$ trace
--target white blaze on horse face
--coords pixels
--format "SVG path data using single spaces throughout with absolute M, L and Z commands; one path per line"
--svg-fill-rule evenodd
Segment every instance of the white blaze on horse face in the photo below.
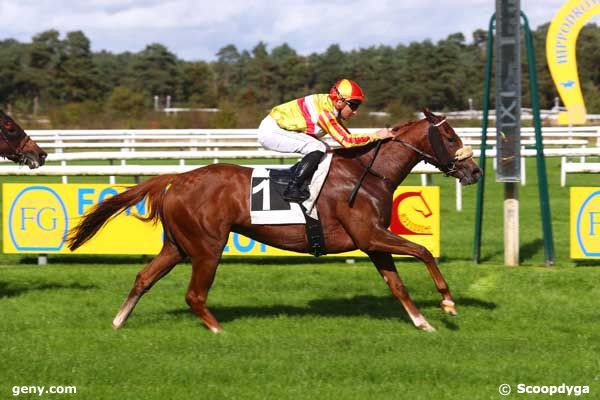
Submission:
M 461 161 L 472 157 L 473 156 L 473 152 L 471 146 L 464 146 L 456 151 L 455 156 L 456 160 Z

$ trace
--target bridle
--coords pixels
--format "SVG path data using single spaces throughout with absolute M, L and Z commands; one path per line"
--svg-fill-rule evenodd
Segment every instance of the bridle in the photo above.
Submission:
M 441 134 L 439 131 L 439 127 L 448 121 L 446 117 L 437 123 L 430 123 L 428 133 L 428 139 L 431 145 L 435 157 L 398 138 L 393 138 L 392 141 L 399 143 L 419 154 L 420 160 L 433 165 L 441 171 L 446 177 L 457 171 L 456 170 L 456 163 L 461 160 L 458 157 L 450 155 L 446 148 L 443 144 L 441 138 Z
M 21 140 L 16 147 L 7 137 L 5 131 L 0 131 L 0 137 L 7 145 L 9 149 L 10 153 L 0 153 L 0 156 L 11 160 L 19 164 L 24 164 L 26 157 L 23 151 L 26 145 L 31 139 L 27 134 L 24 134 L 25 138 Z
M 439 130 L 440 126 L 447 122 L 447 118 L 445 118 L 436 123 L 430 122 L 428 133 L 428 139 L 435 155 L 435 157 L 430 154 L 419 149 L 413 145 L 397 137 L 393 137 L 391 141 L 401 144 L 420 155 L 419 160 L 431 164 L 440 170 L 446 177 L 457 171 L 456 163 L 472 156 L 470 148 L 466 151 L 469 155 L 462 156 L 456 155 L 452 157 L 443 144 Z M 382 142 L 378 140 L 373 156 L 368 165 L 364 165 L 359 159 L 358 162 L 362 165 L 364 169 L 348 200 L 350 207 L 352 207 L 356 196 L 366 175 L 370 174 L 383 180 L 390 187 L 394 186 L 392 180 L 373 170 L 372 166 L 379 152 Z

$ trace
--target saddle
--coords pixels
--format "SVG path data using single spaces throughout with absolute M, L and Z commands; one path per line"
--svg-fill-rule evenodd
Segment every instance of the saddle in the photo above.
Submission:
M 311 198 L 300 204 L 283 200 L 283 194 L 298 164 L 294 164 L 290 169 L 271 169 L 255 168 L 252 173 L 250 197 L 251 224 L 263 224 L 267 225 L 282 224 L 305 224 L 306 236 L 309 243 L 309 252 L 316 256 L 324 255 L 326 252 L 322 226 L 319 220 L 315 203 L 328 171 L 331 160 L 330 155 L 322 161 L 310 182 L 307 180 L 301 188 L 311 191 Z

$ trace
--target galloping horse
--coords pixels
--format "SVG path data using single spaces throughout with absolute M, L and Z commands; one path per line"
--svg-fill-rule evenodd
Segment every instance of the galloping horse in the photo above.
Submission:
M 43 165 L 48 154 L 42 150 L 24 131 L 11 117 L 0 111 L 0 157 L 4 157 L 18 164 L 26 164 L 30 169 L 34 169 Z
M 159 254 L 137 275 L 134 286 L 113 321 L 113 328 L 121 328 L 143 294 L 187 256 L 192 261 L 192 276 L 186 296 L 187 304 L 211 331 L 219 332 L 222 328 L 207 307 L 207 297 L 230 232 L 236 232 L 277 248 L 298 252 L 308 252 L 308 244 L 303 225 L 251 225 L 249 206 L 251 169 L 235 165 L 213 164 L 186 173 L 163 175 L 152 178 L 96 205 L 69 234 L 68 243 L 72 251 L 94 236 L 109 219 L 148 196 L 149 214 L 143 220 L 161 221 L 165 233 L 163 246 Z M 442 298 L 441 307 L 446 313 L 456 315 L 455 305 L 448 287 L 432 255 L 426 248 L 395 235 L 387 229 L 390 224 L 393 192 L 419 161 L 424 160 L 433 164 L 446 174 L 458 178 L 463 185 L 475 183 L 481 175 L 481 171 L 471 158 L 472 152 L 462 146 L 462 142 L 445 118 L 424 110 L 425 119 L 392 128 L 395 136 L 382 142 L 357 148 L 334 150 L 329 174 L 317 202 L 317 207 L 323 227 L 327 253 L 338 253 L 359 249 L 368 255 L 396 298 L 401 302 L 416 327 L 428 331 L 434 330 L 413 303 L 395 268 L 392 254 L 412 255 L 424 262 Z M 366 176 L 353 202 L 347 201 L 359 178 L 366 170 Z

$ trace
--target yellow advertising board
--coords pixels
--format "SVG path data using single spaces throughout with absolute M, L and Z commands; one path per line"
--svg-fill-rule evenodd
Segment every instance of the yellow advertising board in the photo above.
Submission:
M 97 203 L 126 189 L 127 185 L 83 184 L 3 184 L 2 204 L 3 218 L 3 253 L 33 253 L 38 254 L 71 253 L 65 242 L 65 234 L 79 222 L 82 215 Z M 399 187 L 395 194 L 390 230 L 429 249 L 436 258 L 440 256 L 440 242 L 439 187 Z M 95 237 L 74 252 L 76 254 L 157 254 L 162 246 L 162 228 L 160 224 L 154 225 L 138 220 L 134 215 L 145 215 L 147 211 L 145 200 L 113 219 L 99 231 Z M 299 255 L 292 252 L 277 249 L 232 232 L 223 255 Z M 357 251 L 340 255 L 349 256 L 363 256 L 362 252 Z
M 570 256 L 575 259 L 588 258 L 600 258 L 600 187 L 570 187 Z
M 586 122 L 586 110 L 581 89 L 576 60 L 576 42 L 580 31 L 587 21 L 594 16 L 600 14 L 600 1 L 594 0 L 568 0 L 557 13 L 549 26 L 546 42 L 546 57 L 551 74 L 560 96 L 567 110 L 558 115 L 558 124 L 582 124 Z

